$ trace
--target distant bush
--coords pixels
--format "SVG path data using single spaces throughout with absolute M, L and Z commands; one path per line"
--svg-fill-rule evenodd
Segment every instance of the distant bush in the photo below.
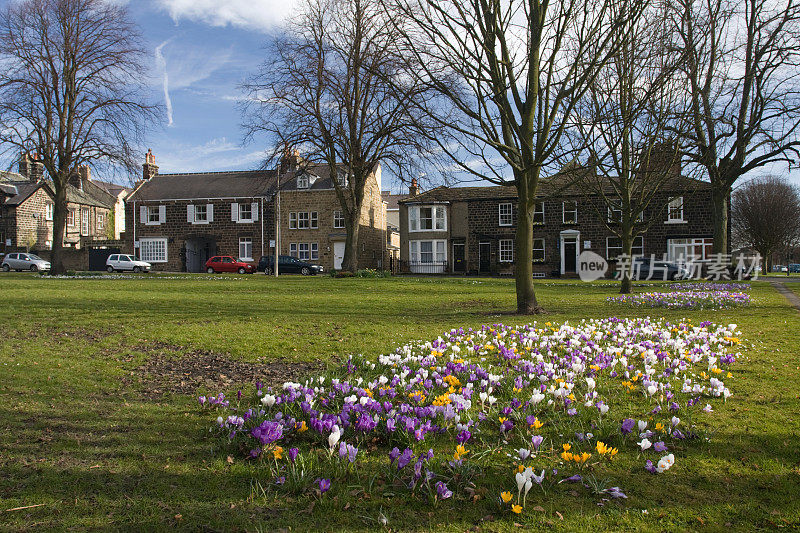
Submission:
M 391 276 L 391 272 L 373 269 L 362 269 L 357 272 L 355 276 L 362 278 L 380 278 L 387 277 Z

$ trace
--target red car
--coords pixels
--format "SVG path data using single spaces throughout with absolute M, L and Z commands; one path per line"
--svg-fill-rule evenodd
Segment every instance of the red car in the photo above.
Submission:
M 255 271 L 255 267 L 250 264 L 240 261 L 231 256 L 213 256 L 205 263 L 206 271 L 210 274 L 224 272 L 238 272 L 239 274 L 252 273 Z

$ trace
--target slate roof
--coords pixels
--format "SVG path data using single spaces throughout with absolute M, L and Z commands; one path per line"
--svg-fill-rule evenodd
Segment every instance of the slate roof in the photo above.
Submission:
M 126 191 L 130 191 L 131 189 L 122 185 L 110 182 L 96 180 L 92 180 L 92 183 L 96 185 L 112 196 L 116 198 L 121 192 Z
M 108 193 L 102 188 L 91 181 L 86 181 L 82 190 L 72 184 L 68 184 L 66 191 L 67 202 L 83 205 L 93 206 L 112 209 L 116 203 L 116 198 Z
M 392 194 L 388 191 L 383 191 L 382 196 L 383 200 L 387 202 L 387 210 L 393 210 L 399 209 L 399 202 L 406 199 L 411 196 L 408 194 Z
M 11 206 L 17 206 L 21 204 L 25 201 L 41 187 L 46 186 L 52 195 L 52 191 L 46 182 L 36 182 L 26 181 L 24 182 L 15 182 L 13 185 L 17 191 L 16 195 L 9 198 L 4 203 L 4 205 Z
M 271 195 L 275 188 L 276 170 L 256 170 L 254 171 L 238 171 L 171 174 L 159 174 L 143 183 L 128 197 L 129 201 L 184 200 L 189 199 L 238 198 L 248 198 L 266 196 Z

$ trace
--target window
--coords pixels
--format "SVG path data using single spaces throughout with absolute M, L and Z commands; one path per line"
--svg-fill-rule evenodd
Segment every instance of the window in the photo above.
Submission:
M 501 239 L 499 242 L 499 261 L 509 263 L 514 261 L 514 243 L 513 239 Z
M 705 260 L 710 259 L 712 252 L 713 238 L 683 238 L 681 239 L 669 239 L 667 252 L 669 261 L 688 260 Z
M 74 227 L 75 225 L 75 209 L 69 209 L 67 215 L 67 226 L 70 227 Z
M 606 259 L 613 260 L 623 253 L 622 240 L 618 237 L 607 237 L 606 255 Z M 632 256 L 644 256 L 644 247 L 643 236 L 638 236 L 634 238 L 632 245 Z
M 309 178 L 308 174 L 301 174 L 301 175 L 297 177 L 297 188 L 300 189 L 308 189 L 309 187 Z
M 622 209 L 615 205 L 609 205 L 608 208 L 608 214 L 607 221 L 610 223 L 622 223 Z
M 446 206 L 413 206 L 409 208 L 409 231 L 446 231 Z
M 318 229 L 318 212 L 291 212 L 289 215 L 289 229 Z
M 562 220 L 564 224 L 576 224 L 578 212 L 577 211 L 577 201 L 563 201 L 562 204 Z
M 298 252 L 298 248 L 297 243 L 290 243 L 290 253 L 289 255 L 293 257 L 297 257 Z
M 534 207 L 533 220 L 533 224 L 538 224 L 542 225 L 545 223 L 544 212 L 544 202 L 537 202 Z
M 676 197 L 669 200 L 668 205 L 667 222 L 684 222 L 684 212 L 683 197 Z
M 141 260 L 153 263 L 162 263 L 167 262 L 167 238 L 140 238 L 139 253 Z
M 513 203 L 502 203 L 498 205 L 499 209 L 499 215 L 498 222 L 499 226 L 512 226 L 513 220 Z
M 252 260 L 252 238 L 248 237 L 240 237 L 239 242 L 239 258 L 243 260 L 250 261 Z
M 98 213 L 97 216 L 97 226 L 98 230 L 103 230 L 105 227 L 105 217 L 104 213 Z
M 297 215 L 297 229 L 309 229 L 309 212 L 298 212 Z
M 534 238 L 532 244 L 532 257 L 533 261 L 545 261 L 545 238 Z
M 81 236 L 89 236 L 89 209 L 81 209 Z
M 309 215 L 310 228 L 313 229 L 317 229 L 318 227 L 318 212 L 310 212 Z
M 141 209 L 140 221 L 147 225 L 158 225 L 166 221 L 166 206 L 162 205 L 157 206 L 142 206 Z
M 208 212 L 207 205 L 201 205 L 196 205 L 194 209 L 194 223 L 203 223 L 208 222 Z
M 54 205 L 55 204 L 47 202 L 45 206 L 45 219 L 49 221 L 53 220 L 53 215 Z
M 410 241 L 410 249 L 411 255 L 410 259 L 412 262 L 425 263 L 444 263 L 447 261 L 446 252 L 446 241 L 442 240 L 427 240 L 423 241 Z
M 333 227 L 337 229 L 345 228 L 345 222 L 344 217 L 342 211 L 334 211 L 334 215 L 333 216 L 334 220 L 333 223 Z
M 289 215 L 289 229 L 297 229 L 297 213 L 295 212 L 290 212 Z
M 249 222 L 253 220 L 253 215 L 252 204 L 248 203 L 239 203 L 238 206 L 238 221 L 243 222 Z
M 318 243 L 290 243 L 290 255 L 303 261 L 315 260 L 319 260 L 319 250 Z
M 348 183 L 348 177 L 347 172 L 343 170 L 339 170 L 337 173 L 337 181 L 339 186 L 342 187 L 346 187 Z

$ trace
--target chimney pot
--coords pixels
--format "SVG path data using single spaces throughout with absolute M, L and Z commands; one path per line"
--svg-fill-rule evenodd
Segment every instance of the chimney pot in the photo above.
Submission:
M 415 196 L 419 193 L 419 189 L 418 182 L 416 178 L 411 179 L 411 184 L 409 188 L 409 192 L 410 196 Z
M 155 163 L 155 157 L 151 150 L 152 149 L 148 149 L 143 166 L 143 179 L 146 181 L 158 175 L 159 167 Z

